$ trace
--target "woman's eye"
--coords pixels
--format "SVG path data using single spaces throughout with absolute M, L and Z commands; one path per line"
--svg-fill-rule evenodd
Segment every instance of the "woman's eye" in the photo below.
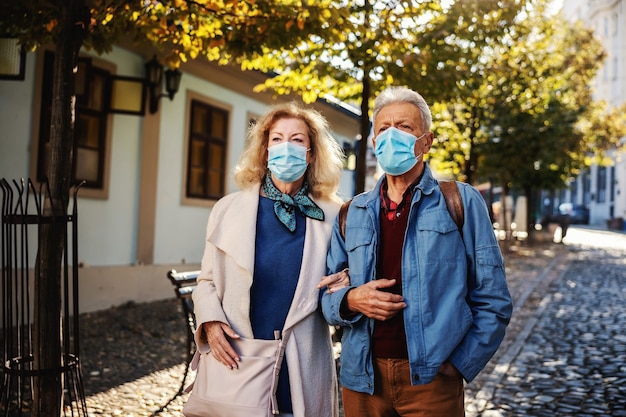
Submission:
M 278 137 L 272 137 L 270 140 L 273 142 L 278 142 L 282 141 L 282 138 Z

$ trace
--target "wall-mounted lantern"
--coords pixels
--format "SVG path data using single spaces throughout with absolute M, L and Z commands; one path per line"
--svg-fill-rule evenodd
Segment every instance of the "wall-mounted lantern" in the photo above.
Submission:
M 148 88 L 149 108 L 150 113 L 153 114 L 158 111 L 158 102 L 161 97 L 168 97 L 171 101 L 179 90 L 182 73 L 177 69 L 169 69 L 165 71 L 165 87 L 168 94 L 162 94 L 162 84 L 163 68 L 154 55 L 152 59 L 145 64 L 146 76 L 146 83 Z
M 18 39 L 4 36 L 0 36 L 0 79 L 9 80 L 24 80 L 25 74 L 26 50 L 18 43 Z

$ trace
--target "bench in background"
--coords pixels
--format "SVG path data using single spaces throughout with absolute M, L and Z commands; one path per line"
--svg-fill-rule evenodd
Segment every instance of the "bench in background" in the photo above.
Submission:
M 187 335 L 187 358 L 186 365 L 182 382 L 176 396 L 181 395 L 185 387 L 185 381 L 187 377 L 191 360 L 195 352 L 195 348 L 194 335 L 196 327 L 196 323 L 193 306 L 192 293 L 197 284 L 197 278 L 200 272 L 199 270 L 183 272 L 178 272 L 172 269 L 166 275 L 174 286 L 174 290 L 176 297 L 180 300 L 183 314 L 186 321 Z

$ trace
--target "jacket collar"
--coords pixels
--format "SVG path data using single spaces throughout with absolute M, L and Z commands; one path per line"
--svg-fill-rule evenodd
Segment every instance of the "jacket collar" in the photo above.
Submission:
M 384 178 L 384 173 L 378 180 L 373 190 L 370 192 L 363 193 L 353 198 L 353 203 L 361 207 L 369 206 L 372 204 L 378 204 L 380 196 L 380 191 Z M 433 177 L 432 172 L 427 163 L 425 163 L 424 170 L 420 181 L 417 183 L 416 188 L 421 190 L 423 194 L 428 195 L 432 194 L 437 185 L 437 180 Z
M 437 180 L 434 177 L 428 163 L 425 163 L 425 167 L 424 172 L 420 181 L 417 186 L 425 195 L 429 195 L 433 193 L 436 188 L 437 188 L 438 184 Z

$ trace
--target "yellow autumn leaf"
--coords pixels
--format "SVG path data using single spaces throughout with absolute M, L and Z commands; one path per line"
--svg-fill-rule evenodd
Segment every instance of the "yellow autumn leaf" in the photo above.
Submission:
M 58 20 L 54 19 L 50 21 L 49 21 L 46 26 L 47 31 L 50 32 L 56 27 L 58 22 L 56 21 Z

